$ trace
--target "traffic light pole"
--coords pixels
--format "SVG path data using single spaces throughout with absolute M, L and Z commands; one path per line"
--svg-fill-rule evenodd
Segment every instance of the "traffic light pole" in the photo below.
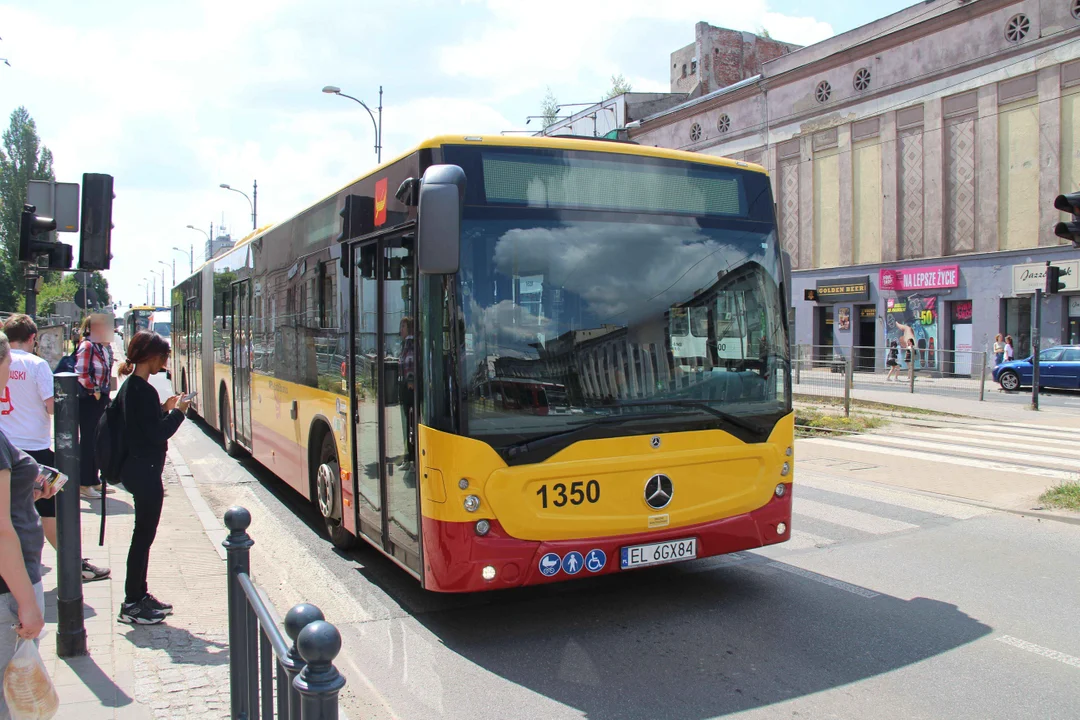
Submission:
M 1031 409 L 1035 411 L 1039 410 L 1040 367 L 1039 362 L 1040 346 L 1041 310 L 1043 291 L 1036 287 L 1034 297 L 1034 307 L 1032 337 L 1032 349 L 1033 353 L 1032 360 L 1033 369 Z
M 25 272 L 25 313 L 36 321 L 36 314 L 37 310 L 36 301 L 36 296 L 37 292 L 36 285 L 39 276 L 34 270 L 32 264 L 27 264 Z

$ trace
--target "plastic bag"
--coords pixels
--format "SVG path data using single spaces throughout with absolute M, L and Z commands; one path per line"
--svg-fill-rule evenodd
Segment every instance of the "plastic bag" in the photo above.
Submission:
M 31 640 L 24 640 L 20 638 L 17 643 L 15 652 L 4 673 L 3 684 L 4 695 L 12 720 L 49 720 L 55 716 L 59 706 L 59 699 L 52 681 L 40 656 L 36 643 Z

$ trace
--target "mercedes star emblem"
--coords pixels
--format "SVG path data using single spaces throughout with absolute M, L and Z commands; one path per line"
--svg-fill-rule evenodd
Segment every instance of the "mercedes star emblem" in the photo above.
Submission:
M 653 436 L 650 441 L 651 447 L 655 449 L 660 447 L 661 441 L 659 436 Z
M 646 504 L 651 508 L 655 510 L 660 510 L 667 506 L 671 501 L 673 494 L 673 485 L 671 479 L 667 476 L 663 474 L 657 474 L 649 478 L 645 486 L 644 497 Z

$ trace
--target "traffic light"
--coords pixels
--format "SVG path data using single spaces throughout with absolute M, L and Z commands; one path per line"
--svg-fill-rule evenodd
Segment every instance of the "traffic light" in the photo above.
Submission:
M 1080 192 L 1058 195 L 1054 203 L 1054 207 L 1063 212 L 1070 213 L 1072 217 L 1072 222 L 1060 222 L 1055 225 L 1055 235 L 1061 238 L 1070 240 L 1076 248 L 1080 249 Z
M 56 229 L 57 225 L 54 219 L 36 216 L 36 206 L 30 205 L 24 205 L 21 217 L 20 232 L 19 260 L 36 264 L 37 256 L 48 253 L 57 244 L 49 239 L 49 233 Z
M 100 270 L 109 269 L 111 257 L 112 204 L 114 199 L 113 188 L 113 177 L 106 174 L 84 173 L 82 183 L 83 196 L 81 218 L 79 268 L 86 270 Z
M 1065 288 L 1065 283 L 1062 277 L 1064 273 L 1061 267 L 1053 265 L 1048 265 L 1047 270 L 1047 285 L 1046 292 L 1049 294 L 1056 294 Z

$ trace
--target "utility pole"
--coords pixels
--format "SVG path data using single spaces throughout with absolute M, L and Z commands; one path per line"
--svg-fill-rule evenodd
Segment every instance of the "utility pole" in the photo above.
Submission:
M 25 273 L 25 310 L 26 314 L 36 321 L 36 305 L 37 283 L 39 277 L 33 263 L 27 263 Z
M 1034 304 L 1032 336 L 1032 364 L 1033 368 L 1031 409 L 1035 411 L 1039 410 L 1040 366 L 1039 361 L 1041 334 L 1041 311 L 1043 288 L 1036 288 L 1034 294 Z M 1049 270 L 1050 262 L 1046 261 L 1045 283 L 1049 283 Z
M 257 179 L 253 183 L 253 195 L 252 210 L 253 230 L 257 230 Z M 211 250 L 212 248 L 212 244 L 211 242 Z
M 56 497 L 57 529 L 57 655 L 62 658 L 82 656 L 87 654 L 81 569 L 82 565 L 81 517 L 79 496 L 80 456 L 78 435 L 79 411 L 79 384 L 75 373 L 61 373 L 54 376 L 55 413 L 54 422 L 57 468 L 68 477 L 69 481 Z

